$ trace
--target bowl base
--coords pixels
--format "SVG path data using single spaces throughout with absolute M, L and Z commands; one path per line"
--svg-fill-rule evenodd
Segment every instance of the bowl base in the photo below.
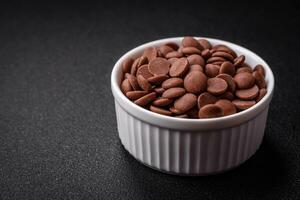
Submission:
M 131 156 L 137 161 L 141 164 L 145 166 L 161 173 L 162 173 L 175 176 L 193 177 L 195 177 L 200 176 L 198 177 L 204 176 L 217 175 L 225 173 L 229 171 L 231 171 L 241 166 L 253 156 L 255 155 L 257 151 L 260 147 L 260 145 L 259 144 L 258 148 L 254 151 L 255 152 L 242 162 L 234 166 L 230 167 L 226 169 L 221 170 L 207 173 L 196 173 L 198 174 L 190 173 L 192 174 L 173 172 L 174 171 L 169 171 L 152 166 L 144 162 L 137 158 L 132 154 L 126 148 L 122 143 L 120 139 L 122 146 L 130 156 Z

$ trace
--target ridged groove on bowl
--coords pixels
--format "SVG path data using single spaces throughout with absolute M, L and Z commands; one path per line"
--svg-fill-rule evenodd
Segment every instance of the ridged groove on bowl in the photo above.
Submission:
M 255 153 L 262 141 L 268 112 L 268 107 L 260 113 L 254 118 L 237 126 L 224 129 L 205 131 L 192 132 L 186 131 L 180 131 L 164 128 L 144 122 L 131 115 L 122 108 L 116 100 L 115 102 L 118 125 L 118 130 L 121 141 L 127 151 L 140 161 L 145 164 L 160 170 L 167 171 L 173 173 L 202 175 L 220 172 L 234 167 L 242 163 Z

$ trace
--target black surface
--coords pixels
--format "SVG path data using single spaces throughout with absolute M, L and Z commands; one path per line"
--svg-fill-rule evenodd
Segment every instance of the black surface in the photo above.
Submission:
M 0 6 L 0 195 L 1 199 L 170 199 L 300 199 L 300 176 L 299 101 L 300 95 L 299 88 L 299 39 L 300 33 L 296 28 L 300 26 L 299 15 L 299 5 L 286 1 L 273 5 L 265 3 L 231 3 L 207 1 L 200 3 L 166 2 L 162 4 L 150 2 L 146 4 L 138 3 L 87 3 L 83 4 L 69 3 L 30 3 L 25 2 Z M 255 156 L 236 170 L 216 176 L 193 178 L 166 175 L 145 167 L 133 159 L 122 147 L 117 135 L 116 123 L 113 99 L 110 89 L 110 72 L 115 61 L 128 50 L 140 44 L 156 39 L 183 35 L 194 35 L 214 37 L 234 42 L 249 48 L 264 58 L 273 69 L 276 80 L 276 90 L 271 104 L 264 142 Z

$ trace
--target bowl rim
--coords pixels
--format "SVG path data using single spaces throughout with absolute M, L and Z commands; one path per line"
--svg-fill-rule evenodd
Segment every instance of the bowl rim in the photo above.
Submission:
M 239 45 L 223 40 L 205 37 L 193 37 L 197 39 L 206 39 L 214 44 L 223 44 L 228 46 L 234 50 L 240 52 L 248 57 L 253 57 L 258 63 L 263 65 L 266 73 L 267 87 L 267 93 L 260 101 L 250 108 L 232 115 L 225 116 L 217 118 L 201 119 L 178 118 L 159 114 L 148 110 L 135 104 L 124 95 L 121 90 L 118 82 L 118 78 L 122 72 L 122 62 L 129 57 L 134 57 L 147 47 L 154 46 L 158 46 L 165 43 L 172 42 L 179 43 L 184 37 L 175 37 L 156 40 L 140 45 L 125 53 L 114 65 L 111 75 L 111 89 L 116 102 L 127 112 L 147 123 L 171 129 L 190 130 L 190 131 L 197 130 L 212 130 L 230 127 L 243 123 L 253 118 L 266 109 L 268 109 L 268 106 L 272 98 L 275 82 L 273 73 L 268 64 L 259 56 L 250 50 Z

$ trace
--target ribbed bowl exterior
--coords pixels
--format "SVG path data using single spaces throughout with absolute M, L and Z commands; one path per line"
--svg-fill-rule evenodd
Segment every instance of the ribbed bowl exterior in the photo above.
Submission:
M 120 139 L 123 145 L 128 152 L 137 159 L 146 165 L 158 170 L 173 174 L 188 175 L 207 175 L 222 172 L 233 168 L 241 164 L 253 155 L 259 147 L 263 139 L 268 110 L 268 106 L 254 118 L 238 125 L 224 129 L 220 129 L 205 131 L 188 131 L 174 130 L 157 126 L 138 119 L 129 113 L 115 100 L 118 129 Z

